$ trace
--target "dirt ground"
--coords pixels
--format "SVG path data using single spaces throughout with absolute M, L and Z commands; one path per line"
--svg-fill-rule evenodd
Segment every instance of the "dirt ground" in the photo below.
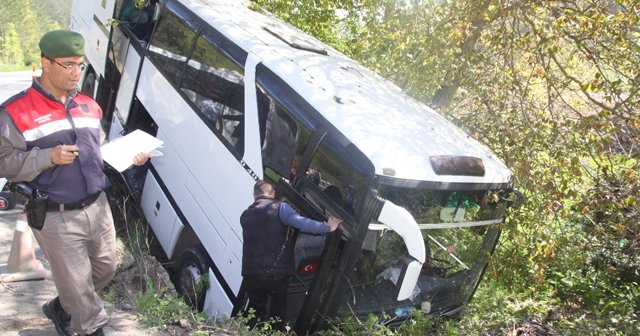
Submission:
M 43 280 L 0 283 L 0 336 L 34 336 L 57 335 L 52 322 L 44 316 L 41 308 L 43 304 L 57 295 L 54 283 L 51 278 L 49 265 L 38 245 L 33 238 L 36 259 L 40 261 L 49 275 Z M 111 319 L 109 324 L 104 328 L 105 334 L 112 336 L 137 335 L 158 335 L 165 334 L 158 331 L 144 328 L 137 322 L 136 315 L 130 310 L 134 301 L 121 300 L 115 305 L 105 301 L 106 307 Z M 20 205 L 17 209 L 6 211 L 0 211 L 0 274 L 7 274 L 7 262 L 13 241 L 15 224 L 19 214 L 22 210 Z M 135 292 L 125 284 L 135 276 L 132 256 L 124 257 L 125 253 L 120 250 L 119 254 L 121 262 L 120 271 L 110 285 L 116 291 L 121 291 L 120 296 L 127 292 L 135 298 Z

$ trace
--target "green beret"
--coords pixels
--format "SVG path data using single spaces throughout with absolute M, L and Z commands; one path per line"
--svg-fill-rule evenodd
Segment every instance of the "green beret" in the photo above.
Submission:
M 68 57 L 75 56 L 85 56 L 84 47 L 84 39 L 82 35 L 76 32 L 65 30 L 55 30 L 47 32 L 43 35 L 39 43 L 39 46 L 42 54 L 50 58 Z

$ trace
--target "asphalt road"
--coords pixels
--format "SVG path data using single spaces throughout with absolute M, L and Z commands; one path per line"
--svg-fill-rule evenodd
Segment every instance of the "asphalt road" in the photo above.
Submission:
M 0 103 L 3 102 L 14 95 L 30 86 L 32 81 L 32 71 L 20 71 L 16 72 L 0 72 Z M 35 74 L 39 76 L 40 72 L 38 69 Z
M 0 281 L 0 336 L 48 336 L 57 334 L 51 321 L 44 316 L 41 307 L 44 303 L 57 296 L 55 285 L 50 276 L 50 267 L 37 243 L 34 238 L 33 241 L 36 259 L 42 263 L 49 275 L 47 278 L 41 280 L 14 282 L 6 282 Z M 135 315 L 118 309 L 106 301 L 105 306 L 111 319 L 109 324 L 105 329 L 105 334 L 110 336 L 147 335 L 154 334 L 149 330 L 142 328 L 137 323 Z M 18 217 L 22 211 L 22 206 L 18 205 L 14 210 L 0 211 L 0 274 L 10 274 L 7 269 L 7 263 L 14 238 L 14 230 Z M 0 101 L 3 102 L 21 90 L 28 88 L 31 84 L 31 70 L 26 72 L 0 73 Z

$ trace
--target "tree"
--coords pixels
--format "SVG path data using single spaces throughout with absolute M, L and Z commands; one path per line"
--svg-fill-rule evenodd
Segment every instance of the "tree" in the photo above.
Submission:
M 64 26 L 68 26 L 71 4 L 70 0 L 61 1 L 41 0 L 4 0 L 0 6 L 0 17 L 4 18 L 0 22 L 0 34 L 4 34 L 8 29 L 9 25 L 13 25 L 23 54 L 20 59 L 12 58 L 8 64 L 15 66 L 26 66 L 39 63 L 40 55 L 38 44 L 40 37 L 47 31 L 55 29 L 59 29 Z M 65 18 L 61 19 L 61 11 L 66 11 Z M 60 21 L 65 21 L 64 25 L 59 24 Z
M 14 25 L 13 24 L 9 24 L 6 29 L 3 33 L 0 39 L 0 64 L 15 64 L 23 62 L 23 52 L 20 45 L 18 35 Z

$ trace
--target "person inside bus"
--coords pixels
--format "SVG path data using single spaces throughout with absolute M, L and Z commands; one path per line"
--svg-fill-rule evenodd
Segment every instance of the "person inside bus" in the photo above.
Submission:
M 341 219 L 330 216 L 325 223 L 301 216 L 288 203 L 275 200 L 275 190 L 273 185 L 266 181 L 260 180 L 255 183 L 253 193 L 254 202 L 243 212 L 240 218 L 243 235 L 243 247 L 242 270 L 243 282 L 242 286 L 246 291 L 248 299 L 248 304 L 244 313 L 251 309 L 255 310 L 255 317 L 252 321 L 253 326 L 259 321 L 268 321 L 272 317 L 276 322 L 273 327 L 277 330 L 284 331 L 287 302 L 287 288 L 294 271 L 293 240 L 295 228 L 303 232 L 318 234 L 333 232 L 342 223 Z M 270 295 L 272 304 L 267 308 L 267 299 Z
M 104 134 L 101 128 L 102 110 L 92 98 L 77 91 L 78 82 L 84 69 L 84 39 L 81 34 L 67 30 L 54 30 L 44 34 L 40 40 L 42 76 L 34 79 L 31 87 L 15 95 L 0 106 L 0 175 L 13 182 L 24 181 L 41 196 L 38 214 L 43 220 L 37 223 L 29 218 L 29 224 L 36 228 L 33 232 L 50 265 L 53 278 L 59 296 L 43 305 L 43 312 L 54 324 L 59 335 L 103 335 L 103 328 L 109 321 L 104 305 L 97 292 L 111 281 L 116 271 L 116 235 L 111 211 L 104 190 L 110 185 L 103 171 L 104 166 L 100 149 Z M 148 155 L 140 152 L 133 160 L 134 165 L 143 165 L 148 159 Z

